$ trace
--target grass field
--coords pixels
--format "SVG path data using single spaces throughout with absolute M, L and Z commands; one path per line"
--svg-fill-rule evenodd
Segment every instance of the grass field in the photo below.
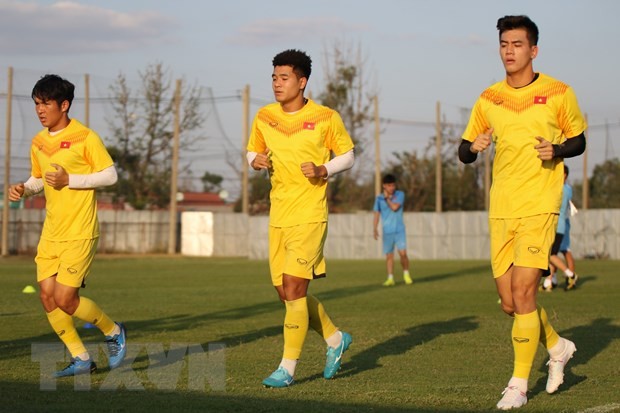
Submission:
M 69 378 L 56 380 L 56 390 L 41 390 L 41 368 L 31 346 L 59 342 L 47 323 L 37 295 L 21 293 L 26 284 L 35 285 L 35 269 L 31 258 L 15 257 L 0 260 L 0 411 L 21 412 L 85 411 L 90 412 L 246 412 L 437 412 L 492 411 L 512 371 L 511 320 L 500 311 L 487 261 L 412 261 L 413 286 L 383 287 L 384 261 L 328 261 L 328 279 L 313 281 L 310 291 L 320 298 L 336 324 L 353 335 L 353 342 L 335 379 L 327 381 L 322 378 L 325 349 L 322 339 L 310 330 L 297 371 L 295 385 L 287 389 L 264 389 L 260 383 L 281 360 L 283 308 L 269 282 L 267 262 L 236 259 L 98 256 L 86 289 L 81 294 L 97 301 L 111 317 L 127 324 L 132 363 L 109 373 L 104 355 L 99 356 L 99 369 L 86 383 Z M 618 261 L 579 261 L 576 265 L 582 281 L 575 292 L 541 293 L 540 299 L 558 332 L 574 341 L 579 349 L 568 367 L 565 382 L 556 395 L 545 394 L 547 352 L 539 349 L 530 378 L 529 403 L 520 412 L 600 412 L 620 410 L 620 315 Z M 200 344 L 207 355 L 210 383 L 196 391 L 190 379 L 194 360 L 182 355 L 190 344 Z M 101 334 L 77 324 L 86 344 L 101 350 Z M 224 343 L 224 351 L 209 351 L 209 344 Z M 217 368 L 224 369 L 225 376 L 217 376 Z

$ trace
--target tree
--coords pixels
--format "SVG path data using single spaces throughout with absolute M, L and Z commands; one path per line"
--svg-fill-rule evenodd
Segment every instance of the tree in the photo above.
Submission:
M 222 176 L 215 174 L 206 171 L 201 179 L 203 186 L 203 190 L 206 192 L 219 192 L 221 188 L 221 184 L 223 180 Z
M 367 139 L 366 132 L 367 126 L 372 118 L 371 110 L 374 97 L 377 92 L 369 91 L 368 80 L 365 76 L 365 62 L 358 46 L 356 53 L 352 51 L 352 47 L 336 43 L 331 50 L 324 53 L 324 74 L 326 81 L 323 91 L 319 94 L 318 99 L 322 104 L 336 110 L 341 116 L 344 124 L 355 145 L 355 152 L 358 164 L 362 163 L 363 152 Z M 360 189 L 371 188 L 370 197 L 370 203 L 373 196 L 372 187 L 367 184 L 373 178 L 362 169 L 354 167 L 353 171 L 338 175 L 331 179 L 328 189 L 328 200 L 331 211 L 347 211 L 366 208 L 365 202 L 360 204 Z
M 607 160 L 601 164 L 596 165 L 593 170 L 592 176 L 589 180 L 589 208 L 620 208 L 620 161 L 617 157 L 613 159 Z M 574 186 L 574 190 L 573 201 L 578 207 L 582 207 L 581 202 L 581 198 L 583 183 L 578 181 Z
M 164 207 L 169 203 L 173 138 L 174 104 L 171 87 L 171 76 L 161 63 L 149 65 L 144 72 L 140 72 L 141 84 L 139 90 L 134 93 L 130 88 L 124 74 L 120 73 L 114 84 L 110 86 L 114 101 L 113 105 L 114 115 L 108 122 L 112 125 L 112 143 L 108 148 L 116 164 L 119 176 L 115 196 L 127 202 L 137 209 L 156 208 Z M 189 149 L 200 137 L 195 134 L 206 119 L 199 111 L 200 91 L 197 86 L 185 87 L 181 93 L 182 98 L 180 124 L 180 149 Z

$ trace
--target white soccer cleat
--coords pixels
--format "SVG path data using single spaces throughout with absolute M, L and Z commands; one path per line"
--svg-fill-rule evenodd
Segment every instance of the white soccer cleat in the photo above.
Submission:
M 573 356 L 576 351 L 576 345 L 571 341 L 563 338 L 559 338 L 565 342 L 565 348 L 561 357 L 557 359 L 552 358 L 546 363 L 549 367 L 547 384 L 546 385 L 546 391 L 550 394 L 554 393 L 564 381 L 564 367 Z
M 524 406 L 527 402 L 527 397 L 525 393 L 520 391 L 517 387 L 513 386 L 509 386 L 511 387 L 506 387 L 502 393 L 503 397 L 497 404 L 497 408 L 501 410 L 508 410 L 518 408 Z

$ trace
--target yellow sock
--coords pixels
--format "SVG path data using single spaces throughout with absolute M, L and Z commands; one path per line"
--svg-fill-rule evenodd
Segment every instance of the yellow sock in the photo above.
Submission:
M 515 314 L 515 318 L 512 330 L 512 337 L 514 352 L 514 366 L 513 377 L 528 379 L 538 345 L 540 341 L 540 332 L 541 328 L 539 315 L 536 310 L 528 314 Z
M 308 329 L 309 325 L 309 315 L 307 301 L 307 297 L 303 297 L 296 300 L 290 301 L 285 301 L 286 309 L 286 313 L 284 321 L 284 349 L 283 358 L 295 360 L 299 359 Z
M 115 328 L 115 324 L 101 309 L 95 302 L 85 297 L 80 297 L 79 305 L 73 315 L 78 318 L 84 321 L 95 325 L 103 334 L 107 336 L 111 335 Z
M 551 348 L 557 344 L 559 340 L 559 336 L 553 328 L 549 322 L 547 314 L 543 307 L 539 306 L 538 311 L 540 321 L 541 329 L 540 337 L 541 343 L 545 346 L 546 350 Z
M 337 331 L 337 327 L 333 324 L 330 318 L 327 314 L 321 302 L 317 298 L 312 295 L 307 295 L 307 302 L 309 317 L 309 326 L 325 339 L 329 337 Z
M 88 353 L 76 330 L 71 316 L 63 311 L 59 308 L 57 308 L 47 314 L 48 319 L 50 324 L 56 333 L 68 349 L 72 357 L 85 353 Z

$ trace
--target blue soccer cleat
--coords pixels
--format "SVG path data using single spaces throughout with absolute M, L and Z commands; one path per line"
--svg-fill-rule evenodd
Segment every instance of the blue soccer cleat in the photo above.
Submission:
M 105 340 L 108 350 L 109 368 L 112 369 L 116 368 L 120 366 L 125 357 L 126 353 L 126 329 L 123 323 L 116 323 L 120 328 L 120 333 L 113 336 L 106 336 L 106 340 Z
M 293 378 L 284 367 L 280 366 L 277 370 L 272 373 L 269 377 L 265 379 L 262 383 L 265 387 L 272 388 L 282 388 L 287 387 L 293 384 L 294 380 Z
M 70 364 L 63 369 L 54 373 L 54 377 L 65 377 L 78 375 L 85 374 L 90 374 L 96 371 L 97 368 L 95 363 L 91 360 L 82 361 L 79 357 L 74 357 L 76 358 L 71 358 Z
M 336 348 L 328 347 L 326 363 L 324 371 L 324 378 L 331 379 L 337 372 L 340 368 L 343 354 L 349 347 L 352 342 L 352 337 L 349 333 L 341 332 L 342 336 L 342 340 L 340 345 Z

